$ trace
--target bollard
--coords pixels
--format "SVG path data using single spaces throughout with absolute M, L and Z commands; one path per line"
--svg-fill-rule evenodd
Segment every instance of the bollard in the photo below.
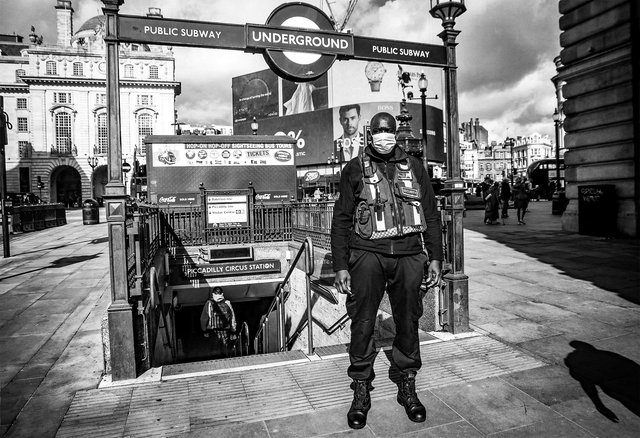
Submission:
M 99 224 L 99 211 L 98 202 L 92 199 L 88 199 L 83 202 L 82 212 L 83 220 L 83 225 L 88 225 Z

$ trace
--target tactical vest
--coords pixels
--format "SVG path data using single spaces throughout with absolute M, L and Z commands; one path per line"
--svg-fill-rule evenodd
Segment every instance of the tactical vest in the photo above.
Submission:
M 421 203 L 421 188 L 411 167 L 408 160 L 396 163 L 396 169 L 393 181 L 388 181 L 379 168 L 371 160 L 369 156 L 362 154 L 360 158 L 363 172 L 363 189 L 356 210 L 354 227 L 357 234 L 364 239 L 373 240 L 422 232 L 426 229 L 426 223 Z

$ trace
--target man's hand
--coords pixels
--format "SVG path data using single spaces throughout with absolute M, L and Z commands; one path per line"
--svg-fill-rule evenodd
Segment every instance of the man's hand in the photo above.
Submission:
M 427 276 L 426 274 L 427 279 L 426 286 L 428 287 L 432 287 L 440 283 L 441 277 L 441 260 L 432 260 L 429 264 L 427 271 Z
M 346 270 L 340 270 L 336 272 L 333 284 L 336 288 L 338 292 L 344 294 L 351 295 L 351 278 L 349 272 Z

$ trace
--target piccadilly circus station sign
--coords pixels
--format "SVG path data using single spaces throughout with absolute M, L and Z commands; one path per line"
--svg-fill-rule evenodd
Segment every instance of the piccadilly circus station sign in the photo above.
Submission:
M 282 78 L 300 82 L 315 80 L 327 72 L 336 59 L 357 59 L 439 67 L 447 66 L 445 46 L 363 37 L 335 31 L 331 20 L 321 9 L 305 3 L 293 2 L 281 5 L 272 11 L 265 24 L 234 24 L 119 15 L 117 38 L 118 42 L 134 42 L 139 43 L 241 50 L 252 53 L 262 53 L 269 67 Z

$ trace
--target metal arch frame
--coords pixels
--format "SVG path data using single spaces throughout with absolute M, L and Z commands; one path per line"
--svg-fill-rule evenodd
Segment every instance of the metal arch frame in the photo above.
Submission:
M 126 240 L 126 192 L 122 174 L 122 152 L 119 84 L 119 56 L 118 47 L 121 42 L 136 42 L 135 38 L 124 38 L 120 36 L 120 22 L 119 9 L 125 0 L 102 0 L 106 17 L 105 37 L 107 69 L 108 160 L 108 180 L 104 196 L 109 234 L 111 302 L 108 308 L 108 319 L 112 375 L 113 381 L 137 378 L 135 354 L 133 307 L 130 302 L 130 293 L 127 279 Z M 468 278 L 464 273 L 462 218 L 464 210 L 464 185 L 460 175 L 459 139 L 458 130 L 458 103 L 455 48 L 458 31 L 451 26 L 446 27 L 440 36 L 444 42 L 444 46 L 352 36 L 353 52 L 341 53 L 339 58 L 400 63 L 441 68 L 445 71 L 445 94 L 447 119 L 447 167 L 450 178 L 445 186 L 445 191 L 450 197 L 446 214 L 451 224 L 448 245 L 452 254 L 449 259 L 453 268 L 445 276 L 449 305 L 449 327 L 455 333 L 469 330 L 468 319 Z M 244 43 L 230 47 L 145 40 L 138 42 L 243 50 L 249 52 L 261 52 L 259 48 L 246 46 L 246 31 Z M 157 23 L 168 22 L 164 19 L 124 16 L 128 20 L 153 20 Z M 273 27 L 277 31 L 289 31 L 292 29 Z M 334 56 L 323 51 L 320 56 Z M 231 26 L 220 23 L 208 23 Z M 329 35 L 333 33 L 322 31 Z M 405 57 L 399 58 L 404 53 Z

